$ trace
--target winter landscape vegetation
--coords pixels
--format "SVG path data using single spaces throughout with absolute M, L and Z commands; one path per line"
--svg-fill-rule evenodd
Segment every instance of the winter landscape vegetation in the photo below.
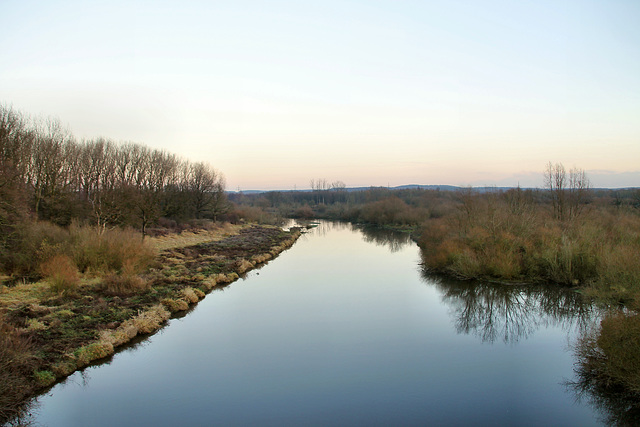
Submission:
M 640 78 L 640 7 L 633 1 L 501 2 L 205 2 L 40 2 L 10 0 L 0 5 L 0 174 L 0 425 L 33 425 L 637 425 L 640 419 Z

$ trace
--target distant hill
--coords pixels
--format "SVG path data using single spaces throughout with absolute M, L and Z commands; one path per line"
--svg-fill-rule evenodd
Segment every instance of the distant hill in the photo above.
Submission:
M 448 185 L 432 185 L 411 184 L 392 187 L 375 186 L 359 187 L 348 187 L 343 190 L 348 192 L 363 191 L 378 188 L 393 190 L 401 190 L 420 189 L 427 190 L 450 191 L 458 191 L 467 187 Z M 299 190 L 244 190 L 239 192 L 237 191 L 227 191 L 227 193 L 235 194 L 240 193 L 251 195 L 252 194 L 259 194 L 271 192 L 310 192 L 310 189 L 303 189 Z M 517 187 L 506 187 L 484 186 L 482 187 L 471 187 L 472 191 L 481 193 L 492 192 L 498 192 L 507 191 Z M 625 190 L 632 190 L 638 187 L 628 187 L 626 188 L 618 188 L 614 189 L 604 188 L 591 188 L 591 190 L 596 191 Z M 520 188 L 524 190 L 537 188 L 523 187 Z
M 457 191 L 466 187 L 462 187 L 450 185 L 430 185 L 410 184 L 408 185 L 404 185 L 392 187 L 375 186 L 351 187 L 344 188 L 344 191 L 350 192 L 363 191 L 378 188 L 393 190 L 402 190 L 419 189 L 445 191 Z M 300 190 L 244 190 L 239 192 L 237 191 L 227 191 L 227 193 L 237 194 L 235 193 L 252 194 L 259 194 L 271 192 L 310 192 L 310 189 L 302 189 Z M 473 187 L 472 190 L 479 192 L 505 191 L 513 187 Z

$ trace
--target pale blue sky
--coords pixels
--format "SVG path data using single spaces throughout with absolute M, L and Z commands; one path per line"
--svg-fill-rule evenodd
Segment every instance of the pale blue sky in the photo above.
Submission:
M 104 137 L 138 142 L 175 152 L 193 160 L 207 160 L 226 175 L 230 189 L 308 188 L 311 177 L 343 181 L 349 186 L 406 184 L 507 185 L 541 186 L 541 172 L 548 160 L 586 169 L 595 186 L 640 186 L 640 1 L 146 1 L 2 1 L 0 9 L 0 100 L 26 113 L 57 116 L 80 138 Z

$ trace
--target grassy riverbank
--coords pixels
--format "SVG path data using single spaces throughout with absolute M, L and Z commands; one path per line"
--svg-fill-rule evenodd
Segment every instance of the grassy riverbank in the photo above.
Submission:
M 155 332 L 173 314 L 186 310 L 213 289 L 231 283 L 244 273 L 273 258 L 293 244 L 300 234 L 296 229 L 290 232 L 269 226 L 225 224 L 210 229 L 168 235 L 141 241 L 140 236 L 104 233 L 97 229 L 55 230 L 60 234 L 57 245 L 40 268 L 43 279 L 36 282 L 2 286 L 0 297 L 0 423 L 19 413 L 26 399 L 75 371 L 114 353 L 115 349 L 137 336 Z M 79 241 L 93 248 L 78 249 Z M 85 234 L 80 240 L 78 234 Z

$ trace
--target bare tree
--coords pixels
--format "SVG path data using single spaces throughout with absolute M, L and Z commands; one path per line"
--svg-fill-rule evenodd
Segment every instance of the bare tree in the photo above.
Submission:
M 218 196 L 221 189 L 220 186 L 218 173 L 212 168 L 204 162 L 199 162 L 188 166 L 189 174 L 187 180 L 188 199 L 194 212 L 195 218 L 203 218 L 207 213 L 217 216 L 220 212 L 215 209 L 218 204 Z
M 544 174 L 544 185 L 546 189 L 550 191 L 554 215 L 557 219 L 564 220 L 565 216 L 566 204 L 565 196 L 566 178 L 566 172 L 564 166 L 560 163 L 553 164 L 549 162 L 546 167 Z
M 590 182 L 584 170 L 575 167 L 570 170 L 569 177 L 569 189 L 568 202 L 569 216 L 572 218 L 579 216 L 582 212 L 589 198 L 590 192 Z
M 556 218 L 562 221 L 574 218 L 580 214 L 587 199 L 589 192 L 590 184 L 588 179 L 584 170 L 576 168 L 571 169 L 568 177 L 564 166 L 560 163 L 553 164 L 549 162 L 544 173 L 544 185 L 546 189 L 550 191 L 554 214 Z
M 67 145 L 73 143 L 73 138 L 68 129 L 64 128 L 58 120 L 50 118 L 36 124 L 36 133 L 27 175 L 27 181 L 33 190 L 33 208 L 36 216 L 51 216 L 51 212 L 42 213 L 43 203 L 49 205 L 56 199 L 67 186 L 68 182 L 69 165 L 65 156 L 68 152 Z

